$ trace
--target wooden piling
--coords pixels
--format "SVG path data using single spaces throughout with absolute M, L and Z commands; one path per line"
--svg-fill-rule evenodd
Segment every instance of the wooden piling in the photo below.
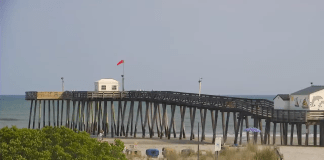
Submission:
M 33 129 L 35 129 L 35 124 L 36 112 L 37 104 L 38 100 L 35 100 L 34 111 L 33 124 Z
M 206 124 L 205 126 L 206 122 L 206 119 L 207 109 L 203 109 L 202 125 L 202 132 L 201 141 L 204 141 L 205 139 L 205 128 Z
M 28 129 L 30 129 L 31 119 L 32 115 L 32 111 L 33 103 L 34 100 L 31 100 L 30 113 L 28 127 Z M 35 100 L 35 101 L 36 101 L 37 100 Z
M 258 119 L 259 121 L 259 128 L 261 132 L 260 131 L 261 144 L 264 144 L 263 133 L 262 120 L 263 119 Z
M 241 145 L 242 143 L 242 139 L 243 127 L 243 123 L 244 119 L 242 114 L 242 116 L 240 115 L 241 120 L 239 126 L 240 124 L 240 140 L 239 144 Z
M 313 135 L 314 141 L 313 139 L 314 143 L 314 146 L 318 145 L 317 144 L 317 127 L 316 123 L 313 127 L 314 133 L 314 137 Z
M 246 114 L 245 118 L 246 128 L 249 128 L 249 124 L 248 117 Z M 250 140 L 250 136 L 249 132 L 245 133 L 247 134 L 247 141 L 249 144 Z
M 276 124 L 277 126 L 276 122 L 274 122 L 273 131 L 273 145 L 277 144 L 276 143 Z
M 179 139 L 181 140 L 183 136 L 184 128 L 184 122 L 185 116 L 186 106 L 180 106 L 181 117 L 181 121 L 180 134 Z
M 290 145 L 293 145 L 293 139 L 294 127 L 294 123 L 291 123 L 291 132 L 290 141 Z
M 53 114 L 53 126 L 56 126 L 55 113 L 55 109 L 54 100 L 52 100 L 52 104 Z
M 61 127 L 63 124 L 63 112 L 64 100 L 60 101 L 62 102 L 61 105 Z
M 228 125 L 230 116 L 230 112 L 227 112 L 226 126 L 225 131 L 224 143 L 226 143 L 227 139 Z
M 143 135 L 145 138 L 146 126 L 147 125 L 148 125 L 149 131 L 150 134 L 150 127 L 149 118 L 150 120 L 149 115 L 149 102 L 147 101 L 145 102 L 146 108 L 145 113 L 144 124 L 144 128 Z
M 48 126 L 52 126 L 50 124 L 50 100 L 48 100 Z
M 115 125 L 114 112 L 114 104 L 112 100 L 111 103 L 111 122 L 110 126 L 111 130 L 111 137 L 114 137 L 115 133 L 115 127 L 116 123 Z M 132 101 L 132 106 L 134 102 L 135 101 Z
M 190 140 L 194 139 L 195 138 L 194 135 L 194 131 L 193 133 L 194 128 L 195 118 L 196 111 L 196 107 L 192 107 L 190 108 L 191 120 L 191 135 Z
M 136 117 L 135 121 L 135 125 L 134 129 L 135 127 L 134 134 L 135 139 L 136 137 L 137 129 L 137 125 L 140 112 L 140 103 L 139 101 L 138 105 Z
M 39 100 L 39 118 L 38 125 L 38 129 L 40 129 L 41 125 L 40 127 L 41 123 L 40 125 L 41 121 L 41 104 L 42 100 Z
M 309 124 L 306 124 L 306 134 L 305 145 L 308 146 L 309 134 Z
M 45 127 L 45 110 L 46 104 L 46 100 L 43 100 L 44 104 L 43 105 L 43 127 Z
M 175 105 L 171 105 L 171 120 L 168 134 L 168 139 L 170 139 L 171 130 L 173 126 L 174 118 L 175 109 Z
M 121 127 L 121 131 L 120 136 L 123 136 L 121 135 L 125 136 L 126 135 L 125 131 L 125 127 L 124 122 L 126 109 L 127 103 L 127 101 L 124 101 L 124 107 L 122 111 L 122 118 Z
M 257 117 L 254 117 L 254 127 L 257 128 L 258 128 L 258 123 L 259 121 Z M 254 132 L 254 143 L 257 144 L 257 140 L 258 134 L 257 132 Z
M 57 115 L 55 116 L 57 116 L 56 121 L 57 119 L 57 126 L 61 126 L 59 124 L 59 100 L 55 101 L 57 102 L 57 113 L 56 111 Z
M 118 102 L 118 108 L 117 123 L 117 131 L 116 129 L 117 133 L 117 136 L 120 136 L 120 118 L 122 114 L 122 103 L 120 99 Z

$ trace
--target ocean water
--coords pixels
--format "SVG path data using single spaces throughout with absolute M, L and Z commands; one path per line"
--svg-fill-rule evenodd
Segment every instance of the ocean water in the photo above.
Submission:
M 15 125 L 19 128 L 27 128 L 28 126 L 30 110 L 30 101 L 25 100 L 23 95 L 0 95 L 0 128 L 7 126 Z M 246 98 L 261 99 L 267 99 L 272 101 L 275 95 L 228 95 L 234 97 Z M 212 127 L 210 111 L 207 111 L 206 123 L 205 132 L 206 137 L 212 137 Z M 190 112 L 188 107 L 186 110 L 184 124 L 185 122 L 185 129 L 186 137 L 189 137 L 191 128 L 190 121 Z M 179 133 L 181 118 L 180 113 L 180 107 L 176 107 L 175 117 L 177 137 Z M 228 133 L 228 137 L 234 137 L 234 128 L 233 113 L 230 114 Z M 196 114 L 195 121 L 194 131 L 197 136 L 198 133 L 198 123 L 200 123 L 200 132 L 201 134 L 200 110 L 196 110 Z M 222 136 L 222 128 L 221 113 L 219 112 L 216 131 L 217 136 Z M 125 113 L 125 119 L 124 123 L 126 126 L 128 118 L 130 102 L 128 102 L 127 105 L 128 106 Z M 134 105 L 135 105 L 133 118 L 135 124 L 138 103 L 136 101 Z M 170 124 L 171 118 L 171 109 L 169 105 L 167 107 L 168 121 Z M 48 123 L 48 113 L 47 111 L 48 107 L 46 102 L 46 113 L 45 119 L 46 126 Z M 51 104 L 51 125 L 53 125 L 53 112 L 52 101 Z M 141 133 L 140 122 L 140 117 L 137 125 L 138 129 L 138 135 L 142 134 Z M 117 109 L 118 103 L 114 102 L 115 113 L 117 119 Z M 249 126 L 253 128 L 253 119 L 249 119 Z M 144 122 L 145 108 L 145 104 L 143 101 L 143 120 Z M 55 103 L 54 111 L 55 117 L 57 116 L 56 112 L 57 108 L 56 109 L 57 104 Z M 39 122 L 38 116 L 35 120 L 35 126 L 38 126 L 38 120 Z M 310 127 L 310 138 L 313 134 L 313 131 L 312 127 Z M 279 125 L 277 125 L 277 136 L 279 136 Z M 303 136 L 305 136 L 305 126 L 303 126 Z M 39 115 L 39 109 L 37 108 L 36 116 Z M 110 103 L 108 103 L 108 109 L 110 113 Z M 263 120 L 263 131 L 265 127 L 265 122 Z M 243 137 L 246 137 L 246 133 L 243 131 Z M 273 125 L 271 125 L 271 136 L 272 134 Z M 43 126 L 42 122 L 44 118 L 41 118 L 41 126 Z M 67 115 L 66 114 L 65 109 L 62 115 Z M 243 128 L 245 130 L 245 120 Z M 62 121 L 65 122 L 65 116 Z M 41 108 L 43 110 L 43 103 Z M 72 106 L 70 111 L 72 113 Z M 162 106 L 161 108 L 161 115 L 162 113 Z M 296 135 L 296 129 L 295 131 L 295 137 Z M 65 103 L 64 107 L 67 105 Z M 43 112 L 41 109 L 41 113 Z M 156 130 L 156 126 L 154 129 Z M 61 106 L 60 111 L 61 113 Z M 34 107 L 33 110 L 34 113 Z M 227 114 L 224 115 L 227 116 Z M 145 133 L 148 134 L 148 132 Z

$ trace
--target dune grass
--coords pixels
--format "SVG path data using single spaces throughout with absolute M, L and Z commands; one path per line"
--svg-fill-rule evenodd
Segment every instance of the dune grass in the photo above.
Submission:
M 229 147 L 220 151 L 218 156 L 218 160 L 277 160 L 279 159 L 274 148 L 274 147 L 269 146 L 265 146 L 259 147 L 256 145 L 252 144 L 248 144 L 244 147 Z M 197 158 L 197 153 L 186 155 L 182 155 L 179 153 L 171 153 L 167 155 L 165 159 L 170 160 L 196 160 Z M 200 154 L 199 159 L 202 160 L 214 160 L 215 158 L 215 153 L 211 151 L 207 151 L 203 154 Z M 144 156 L 125 156 L 129 159 L 151 159 Z

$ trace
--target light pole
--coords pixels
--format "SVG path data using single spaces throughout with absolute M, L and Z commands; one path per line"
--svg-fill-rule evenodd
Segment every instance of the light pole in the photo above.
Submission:
M 62 83 L 62 92 L 64 92 L 64 79 L 65 78 L 61 77 Z
M 201 93 L 201 86 L 202 78 L 200 78 L 198 82 L 199 82 L 199 97 Z

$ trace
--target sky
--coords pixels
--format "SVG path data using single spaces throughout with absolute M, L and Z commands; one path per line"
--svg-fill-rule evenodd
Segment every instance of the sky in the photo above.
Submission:
M 223 95 L 261 95 L 288 94 L 310 86 L 310 81 L 317 85 L 324 85 L 324 0 L 307 1 L 303 0 L 273 0 L 269 1 L 251 0 L 228 0 L 224 1 L 206 0 L 124 0 L 98 0 L 94 1 L 82 0 L 57 0 L 53 1 L 33 0 L 0 0 L 0 56 L 1 60 L 0 71 L 0 95 L 24 95 L 26 91 L 61 91 L 61 77 L 64 77 L 65 90 L 94 91 L 94 82 L 102 78 L 114 78 L 121 83 L 122 65 L 116 66 L 120 60 L 124 60 L 125 78 L 125 90 L 134 90 L 138 89 L 197 93 L 199 89 L 198 79 L 202 77 L 202 94 Z

